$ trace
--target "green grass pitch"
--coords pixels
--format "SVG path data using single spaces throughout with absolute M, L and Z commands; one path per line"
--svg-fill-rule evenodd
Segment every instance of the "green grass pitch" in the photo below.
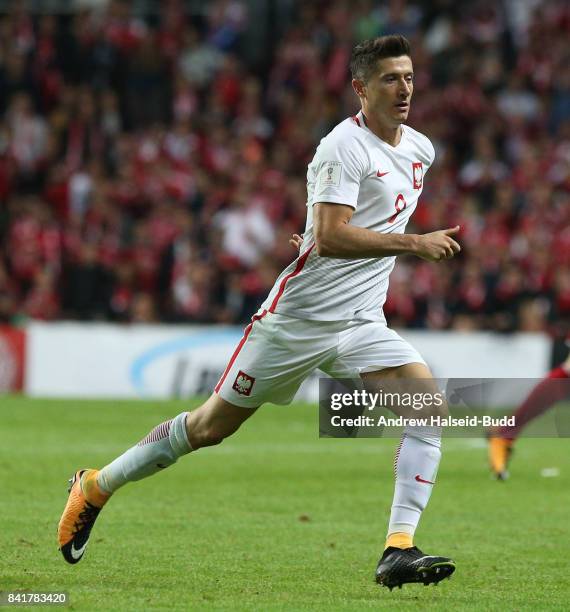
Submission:
M 567 578 L 570 494 L 570 440 L 522 439 L 518 445 L 510 482 L 491 481 L 486 464 L 486 452 L 481 440 L 446 439 L 437 485 L 417 534 L 417 544 L 429 553 L 448 555 L 457 561 L 456 575 L 437 586 L 408 585 L 390 592 L 375 585 L 372 575 L 383 543 L 392 493 L 394 439 L 318 439 L 315 406 L 264 407 L 222 446 L 202 450 L 155 477 L 124 487 L 101 513 L 82 563 L 67 566 L 57 550 L 56 525 L 66 500 L 67 480 L 78 467 L 100 466 L 143 437 L 155 425 L 190 405 L 180 402 L 55 401 L 2 397 L 0 401 L 0 590 L 68 591 L 72 610 L 402 610 L 568 610 L 570 586 Z M 559 468 L 559 477 L 542 477 L 542 468 Z

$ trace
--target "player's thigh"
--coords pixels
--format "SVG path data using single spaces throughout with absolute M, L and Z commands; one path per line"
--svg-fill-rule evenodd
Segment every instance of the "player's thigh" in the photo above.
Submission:
M 378 370 L 365 371 L 361 373 L 362 380 L 387 379 L 423 379 L 433 381 L 433 375 L 426 363 L 412 362 L 397 366 L 386 367 Z
M 194 450 L 204 446 L 210 446 L 218 443 L 235 432 L 257 409 L 256 407 L 248 408 L 234 405 L 228 402 L 214 392 L 200 407 L 188 414 L 186 421 L 188 440 Z
M 448 415 L 448 406 L 444 394 L 439 388 L 431 372 L 425 363 L 410 363 L 374 371 L 363 372 L 361 376 L 364 386 L 368 391 L 376 393 L 381 390 L 385 392 L 392 392 L 403 400 L 399 404 L 393 403 L 390 408 L 395 414 L 411 418 L 420 417 L 440 416 L 444 417 Z
M 280 404 L 289 404 L 293 399 L 301 384 L 324 360 L 329 359 L 336 346 L 336 337 L 327 331 L 327 326 L 273 314 L 268 314 L 261 319 L 254 322 L 245 340 L 238 346 L 215 390 L 221 398 L 234 405 L 248 408 L 261 406 L 265 402 Z
M 418 377 L 431 376 L 427 365 L 418 351 L 414 348 L 396 332 L 387 327 L 384 322 L 360 321 L 353 321 L 348 323 L 340 335 L 336 357 L 333 362 L 327 365 L 327 373 L 337 378 L 356 378 L 365 373 L 370 372 L 383 371 L 385 376 L 403 376 L 405 372 L 411 373 L 412 364 L 417 364 L 418 368 L 414 370 Z
M 405 399 L 411 394 L 425 394 L 426 404 L 422 413 L 428 415 L 434 414 L 443 415 L 447 414 L 445 403 L 430 370 L 418 351 L 394 331 L 381 322 L 363 322 L 358 324 L 351 324 L 341 336 L 338 355 L 328 372 L 333 376 L 343 378 L 360 378 L 366 388 L 372 392 L 391 392 L 397 394 L 406 394 Z M 410 408 L 394 405 L 389 406 L 393 411 L 404 416 L 418 416 L 417 412 L 411 412 Z M 431 396 L 438 393 L 437 399 L 431 402 Z

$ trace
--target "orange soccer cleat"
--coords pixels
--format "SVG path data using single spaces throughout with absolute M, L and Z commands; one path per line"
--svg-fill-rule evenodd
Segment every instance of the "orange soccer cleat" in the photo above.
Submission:
M 488 455 L 490 467 L 497 480 L 505 480 L 509 477 L 508 468 L 508 464 L 513 451 L 513 440 L 490 433 L 488 437 Z
M 60 549 L 65 560 L 71 564 L 78 563 L 84 554 L 93 525 L 100 511 L 110 496 L 103 493 L 98 486 L 96 480 L 98 470 L 90 469 L 78 471 L 70 480 L 69 497 L 58 526 L 58 538 Z

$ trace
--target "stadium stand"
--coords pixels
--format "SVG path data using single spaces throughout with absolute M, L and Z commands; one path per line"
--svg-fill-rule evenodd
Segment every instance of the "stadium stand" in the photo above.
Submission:
M 393 274 L 385 311 L 392 327 L 549 331 L 557 334 L 570 318 L 570 9 L 566 1 L 391 2 L 302 2 L 276 0 L 260 25 L 259 3 L 225 0 L 186 4 L 178 1 L 139 4 L 116 0 L 108 2 L 79 2 L 73 11 L 45 15 L 24 2 L 5 3 L 0 26 L 0 321 L 75 319 L 150 322 L 244 322 L 254 312 L 282 268 L 295 256 L 287 239 L 305 224 L 305 169 L 320 138 L 358 107 L 347 69 L 352 45 L 361 39 L 398 31 L 412 41 L 416 76 L 410 124 L 428 135 L 436 146 L 436 159 L 409 231 L 423 232 L 461 224 L 462 256 L 442 266 L 402 257 Z

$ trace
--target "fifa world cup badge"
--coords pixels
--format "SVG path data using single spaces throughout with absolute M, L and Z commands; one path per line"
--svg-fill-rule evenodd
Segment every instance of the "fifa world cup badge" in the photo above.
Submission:
M 342 163 L 337 161 L 330 161 L 325 163 L 320 173 L 320 185 L 330 187 L 334 186 L 338 187 L 340 185 L 340 181 L 342 169 Z

